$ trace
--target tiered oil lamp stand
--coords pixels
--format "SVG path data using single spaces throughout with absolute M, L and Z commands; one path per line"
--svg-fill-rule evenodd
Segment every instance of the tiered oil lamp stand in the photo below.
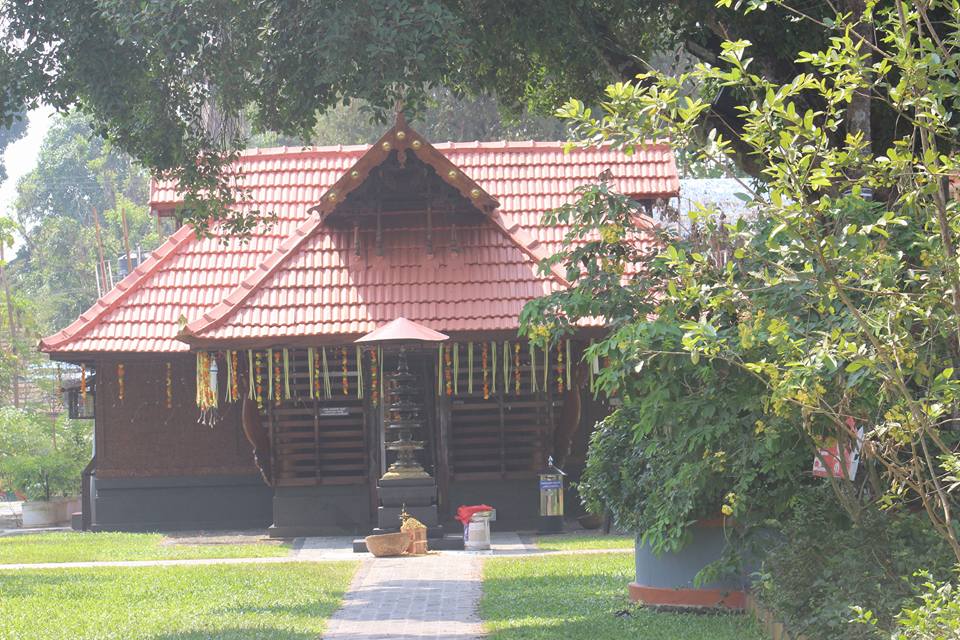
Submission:
M 398 366 L 396 371 L 386 376 L 386 396 L 384 430 L 386 450 L 396 452 L 396 458 L 378 482 L 378 493 L 380 505 L 378 509 L 378 529 L 391 530 L 399 527 L 401 511 L 405 508 L 407 512 L 429 528 L 438 527 L 437 492 L 436 482 L 424 469 L 417 459 L 417 452 L 424 450 L 424 441 L 413 439 L 420 434 L 425 424 L 422 401 L 423 391 L 416 378 L 409 370 L 405 350 L 401 347 L 398 357 Z

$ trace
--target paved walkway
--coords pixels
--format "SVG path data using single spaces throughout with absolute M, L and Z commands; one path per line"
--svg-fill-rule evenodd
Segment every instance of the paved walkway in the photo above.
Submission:
M 421 557 L 368 559 L 363 562 L 344 600 L 343 606 L 331 617 L 324 640 L 381 640 L 386 637 L 395 640 L 474 640 L 484 635 L 477 609 L 481 593 L 481 557 L 476 555 L 433 554 Z

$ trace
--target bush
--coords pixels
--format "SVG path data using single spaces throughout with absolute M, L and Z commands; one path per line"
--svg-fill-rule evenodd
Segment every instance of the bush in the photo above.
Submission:
M 884 512 L 866 506 L 856 524 L 837 503 L 827 484 L 795 496 L 791 517 L 783 524 L 779 541 L 766 555 L 758 589 L 759 599 L 782 619 L 791 632 L 822 640 L 854 640 L 889 636 L 903 610 L 914 601 L 916 590 L 908 577 L 924 569 L 932 579 L 944 579 L 950 575 L 954 558 L 948 545 L 933 531 L 924 515 L 905 512 Z M 871 611 L 872 625 L 851 624 L 858 609 Z M 904 639 L 934 638 L 943 636 L 903 635 Z
M 63 416 L 53 419 L 45 414 L 6 407 L 0 409 L 0 484 L 23 492 L 29 500 L 48 500 L 57 496 L 75 495 L 79 492 L 81 472 L 91 457 L 91 430 L 89 425 L 81 421 L 72 421 Z

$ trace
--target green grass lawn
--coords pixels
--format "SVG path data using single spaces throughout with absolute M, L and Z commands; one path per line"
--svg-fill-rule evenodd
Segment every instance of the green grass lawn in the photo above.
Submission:
M 559 638 L 581 638 L 596 640 L 761 640 L 760 632 L 751 617 L 727 614 L 710 615 L 657 612 L 632 605 L 627 598 L 627 586 L 633 577 L 633 555 L 626 552 L 585 556 L 572 555 L 490 559 L 485 563 L 483 590 L 480 612 L 492 640 L 555 640 Z
M 614 534 L 607 535 L 592 533 L 584 534 L 564 534 L 541 536 L 537 538 L 537 545 L 539 549 L 560 551 L 573 550 L 606 549 L 627 549 L 633 547 L 634 539 L 632 535 Z
M 26 570 L 0 570 L 0 640 L 203 640 L 316 640 L 324 630 L 327 618 L 337 609 L 356 567 L 354 562 L 140 567 Z
M 164 544 L 163 534 L 57 532 L 53 533 L 30 534 L 0 537 L 0 564 L 55 562 L 144 560 L 256 557 L 274 557 L 290 555 L 289 545 L 265 543 L 233 544 Z

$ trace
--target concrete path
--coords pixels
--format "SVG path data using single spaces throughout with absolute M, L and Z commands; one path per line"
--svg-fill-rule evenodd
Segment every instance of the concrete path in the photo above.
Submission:
M 477 609 L 481 593 L 481 557 L 474 555 L 433 554 L 421 557 L 368 559 L 363 562 L 344 600 L 343 606 L 331 617 L 324 640 L 381 640 L 386 637 L 395 640 L 474 640 L 484 635 Z

